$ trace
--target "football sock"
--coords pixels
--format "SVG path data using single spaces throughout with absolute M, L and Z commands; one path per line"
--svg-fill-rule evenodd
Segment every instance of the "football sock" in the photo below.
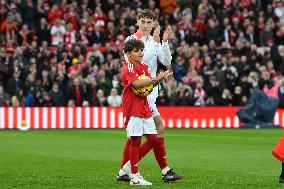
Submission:
M 125 171 L 124 171 L 121 169 L 120 168 L 118 175 L 121 176 L 125 175 L 126 174 Z
M 165 175 L 170 169 L 168 166 L 162 169 L 162 175 Z
M 161 169 L 163 169 L 167 167 L 166 154 L 164 142 L 164 138 L 162 137 L 158 137 L 157 145 L 153 146 L 153 150 L 155 155 L 155 157 Z
M 147 135 L 145 135 L 147 139 L 141 146 L 140 149 L 140 154 L 139 152 L 140 161 L 156 144 L 157 146 L 157 135 L 149 134 Z
M 139 154 L 139 151 L 141 143 L 141 137 L 131 137 L 131 142 L 129 152 L 130 162 L 131 166 L 131 170 L 132 174 L 134 174 L 138 173 Z
M 129 160 L 123 167 L 122 169 L 126 174 L 128 173 L 124 170 L 130 170 L 131 172 L 131 165 Z
M 122 168 L 124 164 L 125 165 L 129 160 L 129 150 L 131 142 L 131 139 L 128 138 L 126 141 L 124 148 L 122 161 L 121 164 L 120 168 Z

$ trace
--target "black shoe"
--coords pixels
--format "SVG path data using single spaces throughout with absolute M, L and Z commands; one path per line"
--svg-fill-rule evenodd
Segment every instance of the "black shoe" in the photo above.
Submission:
M 284 176 L 280 176 L 279 179 L 279 183 L 284 183 Z
M 166 174 L 162 176 L 162 179 L 165 181 L 174 181 L 179 180 L 183 178 L 182 176 L 176 173 L 171 169 L 166 173 Z
M 117 175 L 117 181 L 119 181 L 130 182 L 131 178 L 126 174 L 122 176 Z

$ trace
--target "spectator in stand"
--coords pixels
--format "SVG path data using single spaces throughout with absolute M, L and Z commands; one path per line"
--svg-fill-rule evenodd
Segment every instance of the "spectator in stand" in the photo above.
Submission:
M 68 107 L 76 107 L 75 101 L 71 99 L 70 99 L 67 104 Z
M 20 45 L 26 45 L 27 43 L 30 44 L 32 40 L 32 34 L 29 29 L 28 26 L 29 25 L 24 24 L 23 26 L 22 24 L 22 29 L 19 31 L 18 36 L 18 40 L 17 40 Z
M 23 88 L 25 93 L 29 91 L 27 90 L 30 90 L 34 88 L 35 86 L 35 76 L 31 73 L 29 74 L 28 75 L 26 81 L 24 83 L 24 87 Z
M 27 24 L 29 29 L 35 29 L 36 20 L 37 16 L 36 8 L 35 5 L 32 0 L 25 0 L 27 1 L 22 1 L 20 5 L 22 10 L 22 14 L 24 23 Z
M 94 106 L 95 101 L 96 103 L 97 97 L 97 92 L 98 88 L 96 80 L 92 75 L 88 75 L 86 79 L 85 80 L 86 90 L 87 92 L 86 97 L 86 101 L 88 101 L 91 106 Z
M 184 59 L 181 57 L 177 57 L 176 59 L 176 63 L 173 67 L 173 71 L 175 79 L 178 81 L 179 81 L 186 75 L 186 71 L 187 69 L 185 63 L 185 59 Z
M 99 86 L 99 88 L 103 90 L 104 92 L 104 94 L 108 94 L 112 87 L 112 82 L 108 76 L 107 78 L 106 71 L 104 69 L 100 69 L 102 70 L 99 70 L 98 74 L 98 78 L 97 82 Z
M 17 96 L 12 96 L 11 101 L 11 106 L 14 107 L 20 107 L 21 105 L 21 104 Z
M 104 91 L 101 89 L 100 88 L 97 92 L 97 98 L 94 103 L 94 106 L 108 106 L 108 103 L 106 98 L 104 94 Z
M 80 84 L 80 80 L 77 78 L 76 77 L 73 81 L 73 84 L 68 88 L 67 89 L 67 96 L 66 96 L 68 101 L 70 100 L 74 100 L 76 106 L 81 106 L 83 101 L 84 100 L 86 96 L 85 92 L 83 88 Z
M 86 59 L 91 61 L 94 66 L 95 63 L 98 67 L 99 66 L 105 61 L 105 58 L 102 52 L 99 50 L 99 46 L 96 44 L 94 44 L 90 52 L 87 53 Z
M 0 107 L 6 107 L 10 105 L 11 101 L 11 100 L 10 96 L 6 93 L 5 92 L 3 86 L 0 85 Z
M 63 24 L 62 25 L 63 21 L 59 19 L 57 19 L 54 25 L 51 26 L 51 36 L 52 40 L 51 41 L 51 45 L 56 46 L 60 45 L 59 44 L 64 42 L 64 36 L 66 32 L 65 26 Z
M 90 105 L 88 101 L 83 101 L 82 106 L 83 107 L 89 107 Z
M 9 93 L 13 95 L 17 95 L 19 92 L 19 91 L 23 89 L 23 82 L 21 78 L 20 79 L 21 71 L 17 70 L 15 70 L 13 74 L 13 77 L 9 79 L 11 80 L 8 81 L 9 91 Z
M 75 7 L 77 7 L 77 4 L 76 6 L 73 2 L 73 4 L 65 6 L 67 9 L 64 15 L 64 19 L 67 20 L 68 20 L 68 22 L 72 25 L 72 29 L 74 29 L 74 31 L 78 31 L 79 27 L 78 26 L 78 20 L 77 22 L 78 17 Z
M 205 85 L 207 85 L 207 84 L 209 81 L 210 76 L 214 75 L 217 71 L 217 69 L 215 65 L 215 64 L 212 63 L 212 60 L 210 56 L 209 55 L 205 55 L 204 60 L 203 59 L 204 63 L 201 67 L 200 70 L 201 75 L 203 75 Z
M 28 92 L 24 101 L 23 106 L 28 107 L 33 107 L 35 104 L 35 92 L 33 87 L 30 87 L 29 91 Z
M 232 97 L 231 93 L 229 89 L 224 89 L 222 93 L 222 95 L 220 101 L 220 105 L 223 106 L 232 106 Z
M 75 44 L 77 42 L 76 37 L 76 30 L 72 28 L 75 27 L 70 23 L 68 24 L 67 25 L 67 30 L 64 36 L 64 43 L 66 46 L 71 45 L 71 46 Z
M 47 91 L 43 91 L 41 98 L 39 101 L 40 102 L 39 106 L 42 107 L 51 107 L 53 106 L 51 98 L 48 93 Z
M 242 96 L 243 98 L 242 93 L 242 88 L 240 86 L 236 86 L 234 92 L 232 100 L 232 104 L 233 106 L 237 106 L 246 105 L 242 103 Z
M 88 34 L 88 40 L 90 43 L 90 45 L 96 44 L 100 44 L 100 45 L 105 43 L 106 42 L 106 38 L 104 34 L 101 30 L 101 26 L 100 26 L 99 22 L 95 24 L 94 29 L 95 30 L 91 30 L 92 32 L 91 31 L 89 36 Z M 90 27 L 89 29 L 91 29 Z
M 107 97 L 107 102 L 110 107 L 120 107 L 122 102 L 122 99 L 120 95 L 119 96 L 116 88 L 112 88 L 110 94 L 111 95 Z
M 222 69 L 223 70 L 221 70 L 225 80 L 224 79 L 225 87 L 227 88 L 231 91 L 233 91 L 234 87 L 235 86 L 238 75 L 237 69 L 233 66 L 230 60 L 226 60 L 228 59 L 225 57 L 224 58 L 223 56 L 222 61 L 224 65 Z
M 206 93 L 204 89 L 203 88 L 203 81 L 201 80 L 199 81 L 198 81 L 195 88 L 193 93 L 194 103 L 195 106 L 204 106 L 206 101 Z
M 16 4 L 12 3 L 9 8 L 10 10 L 9 14 L 10 13 L 12 16 L 13 14 L 14 19 L 18 26 L 20 26 L 22 24 L 23 20 L 21 14 L 18 12 Z
M 194 100 L 192 96 L 193 96 L 193 94 L 192 90 L 190 86 L 186 86 L 181 80 L 178 84 L 176 91 L 175 98 L 174 96 L 175 101 L 175 105 L 178 106 L 187 106 L 192 105 Z
M 42 44 L 43 41 L 45 41 L 49 43 L 50 45 L 50 29 L 47 22 L 46 17 L 45 19 L 44 17 L 40 19 L 40 22 L 36 29 L 36 33 L 37 39 L 38 44 Z
M 271 29 L 270 25 L 266 24 L 263 32 L 261 33 L 260 38 L 260 45 L 263 46 L 269 46 L 269 44 L 273 44 L 275 39 L 274 38 L 274 34 Z
M 42 73 L 42 87 L 45 91 L 49 91 L 51 89 L 52 85 L 49 75 L 49 74 L 48 70 L 43 70 Z
M 220 87 L 219 88 L 219 83 L 216 78 L 217 77 L 213 75 L 209 77 L 209 83 L 207 85 L 206 84 L 204 88 L 206 95 L 207 93 L 207 98 L 210 98 L 210 104 L 213 104 L 218 105 L 220 103 L 220 99 L 219 101 L 222 91 Z
M 52 105 L 52 106 L 59 107 L 60 107 L 64 106 L 65 102 L 64 96 L 62 92 L 60 91 L 59 84 L 58 82 L 54 82 L 53 85 L 52 89 L 49 93 L 50 99 L 51 97 Z
M 164 85 L 166 95 L 168 98 L 168 105 L 170 106 L 174 106 L 175 104 L 174 98 L 177 85 L 176 81 L 174 79 L 170 78 L 169 78 L 166 84 L 167 85 Z
M 54 4 L 48 13 L 48 22 L 50 26 L 55 25 L 58 19 L 59 19 L 59 20 L 63 18 L 63 14 L 61 10 L 58 6 L 57 4 Z
M 17 42 L 17 24 L 12 13 L 8 13 L 7 16 L 6 20 L 4 20 L 1 24 L 0 30 L 1 34 L 2 42 L 1 44 L 3 45 L 7 45 L 8 41 L 11 41 L 14 46 Z

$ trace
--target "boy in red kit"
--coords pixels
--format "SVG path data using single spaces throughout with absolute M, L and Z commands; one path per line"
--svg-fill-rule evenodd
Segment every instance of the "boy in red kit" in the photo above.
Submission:
M 144 46 L 142 40 L 132 39 L 127 41 L 124 45 L 123 50 L 127 56 L 128 60 L 124 66 L 122 73 L 122 79 L 124 91 L 123 92 L 122 103 L 122 107 L 123 115 L 126 127 L 127 135 L 131 140 L 129 152 L 130 162 L 131 168 L 130 181 L 130 185 L 152 185 L 152 183 L 147 181 L 139 174 L 138 169 L 138 164 L 142 156 L 146 155 L 145 152 L 140 152 L 144 149 L 140 149 L 141 141 L 142 136 L 145 135 L 147 139 L 148 145 L 151 147 L 155 146 L 157 142 L 157 133 L 154 121 L 148 104 L 147 97 L 138 96 L 133 92 L 133 88 L 137 89 L 145 87 L 151 84 L 155 86 L 164 79 L 172 75 L 173 74 L 169 70 L 161 73 L 156 77 L 152 80 L 149 72 L 149 68 L 147 64 L 142 61 L 144 54 L 143 50 Z M 147 75 L 150 79 L 140 80 L 137 78 L 143 75 Z

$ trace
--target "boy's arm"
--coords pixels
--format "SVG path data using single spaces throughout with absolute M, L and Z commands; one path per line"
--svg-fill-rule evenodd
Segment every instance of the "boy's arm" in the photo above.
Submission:
M 135 88 L 136 88 L 136 89 L 145 87 L 151 84 L 153 84 L 154 87 L 158 85 L 162 80 L 172 75 L 174 73 L 169 70 L 168 70 L 164 72 L 161 72 L 158 76 L 153 79 L 148 79 L 138 80 L 132 81 L 131 85 Z

